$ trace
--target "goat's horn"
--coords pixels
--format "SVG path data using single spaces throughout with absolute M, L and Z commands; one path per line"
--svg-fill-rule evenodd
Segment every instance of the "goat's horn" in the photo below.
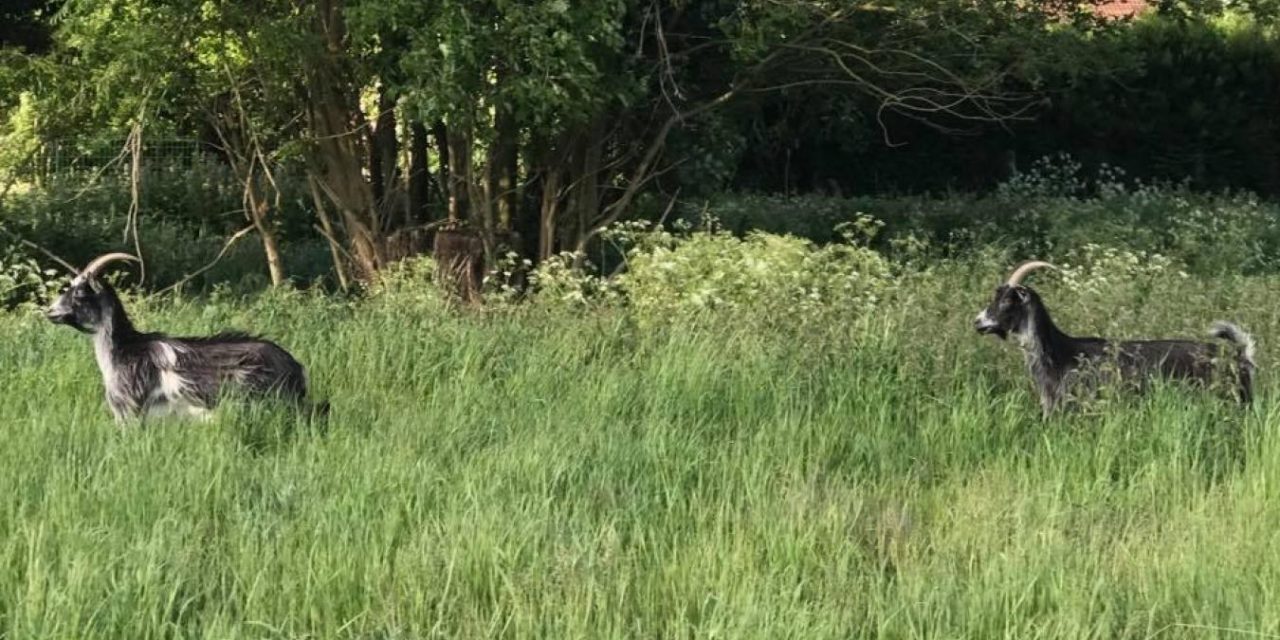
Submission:
M 96 276 L 103 267 L 109 263 L 118 260 L 127 260 L 137 262 L 142 262 L 139 258 L 127 253 L 116 252 L 102 255 L 92 261 L 81 271 L 81 275 L 88 276 Z
M 1021 264 L 1011 273 L 1006 282 L 1007 285 L 1011 286 L 1018 285 L 1025 276 L 1032 271 L 1039 268 L 1046 267 L 1057 270 L 1058 268 L 1050 263 L 1042 261 L 1028 261 Z

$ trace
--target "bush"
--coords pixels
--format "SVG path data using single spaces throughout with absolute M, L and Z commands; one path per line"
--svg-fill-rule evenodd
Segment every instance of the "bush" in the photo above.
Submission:
M 429 309 L 438 310 L 446 305 L 445 295 L 434 285 L 437 268 L 435 260 L 426 256 L 419 256 L 398 261 L 384 269 L 378 280 L 371 284 L 368 290 L 369 297 L 374 304 L 390 309 L 398 309 L 413 312 Z
M 590 265 L 586 265 L 588 269 L 575 268 L 575 256 L 571 253 L 567 252 L 553 256 L 539 264 L 530 275 L 530 284 L 535 293 L 535 298 L 539 303 L 576 308 L 619 302 L 621 293 L 615 283 L 607 278 L 594 275 L 590 272 Z
M 45 303 L 53 297 L 66 280 L 66 276 L 57 270 L 44 268 L 23 248 L 13 244 L 0 248 L 0 309 L 8 309 L 28 307 Z
M 892 285 L 889 261 L 871 249 L 851 243 L 836 243 L 820 246 L 801 238 L 754 232 L 742 239 L 720 231 L 679 236 L 666 234 L 628 254 L 628 270 L 617 279 L 629 302 L 640 316 L 651 319 L 697 316 L 708 313 L 741 313 L 784 322 L 801 321 L 832 309 L 851 317 L 873 310 Z M 851 241 L 857 233 L 849 232 Z

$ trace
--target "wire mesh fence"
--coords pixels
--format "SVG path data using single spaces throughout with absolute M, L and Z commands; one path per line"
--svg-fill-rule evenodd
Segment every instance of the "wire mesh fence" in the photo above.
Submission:
M 87 143 L 76 140 L 54 140 L 45 142 L 34 155 L 27 168 L 28 177 L 34 182 L 41 183 L 66 178 L 82 178 L 89 174 L 108 180 L 115 179 L 131 180 L 133 173 L 133 148 L 123 140 L 112 143 Z M 226 164 L 221 154 L 214 145 L 194 139 L 170 138 L 143 141 L 140 147 L 139 167 L 146 172 L 179 171 L 197 169 L 204 170 Z M 228 169 L 225 179 L 235 180 Z
M 144 138 L 140 144 L 128 140 L 88 141 L 76 139 L 46 141 L 17 172 L 18 184 L 33 187 L 19 190 L 39 195 L 36 199 L 12 200 L 7 205 L 9 218 L 54 216 L 81 221 L 92 218 L 105 218 L 112 221 L 142 219 L 148 224 L 172 224 L 214 233 L 229 233 L 245 225 L 245 184 L 218 146 L 194 138 Z M 271 179 L 256 175 L 255 186 L 269 201 L 269 218 L 286 234 L 310 234 L 310 196 L 304 174 L 299 166 L 279 163 L 272 167 Z M 18 209 L 31 209 L 26 215 Z

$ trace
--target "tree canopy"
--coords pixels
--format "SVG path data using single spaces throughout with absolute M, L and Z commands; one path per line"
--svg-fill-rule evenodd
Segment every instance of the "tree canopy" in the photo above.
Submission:
M 271 250 L 279 192 L 274 173 L 284 167 L 306 176 L 319 228 L 334 242 L 334 255 L 357 277 L 368 277 L 408 252 L 420 251 L 426 233 L 446 228 L 475 238 L 489 262 L 508 249 L 539 259 L 564 250 L 582 253 L 604 226 L 643 207 L 658 208 L 677 191 L 724 184 L 751 155 L 785 159 L 781 187 L 790 189 L 792 148 L 814 138 L 847 150 L 903 145 L 924 130 L 952 138 L 1016 125 L 1045 113 L 1048 80 L 1119 73 L 1126 61 L 1109 58 L 1106 47 L 1082 48 L 1081 41 L 1103 42 L 1115 27 L 1097 19 L 1086 2 L 1006 0 L 536 0 L 270 0 L 248 3 L 225 0 L 26 0 L 4 10 L 0 75 L 5 138 L 15 150 L 66 137 L 108 140 L 165 135 L 202 139 L 232 166 L 245 191 L 245 217 Z M 1206 16 L 1222 6 L 1181 0 L 1161 9 L 1168 14 Z M 1275 8 L 1271 0 L 1252 0 L 1247 9 L 1260 17 Z

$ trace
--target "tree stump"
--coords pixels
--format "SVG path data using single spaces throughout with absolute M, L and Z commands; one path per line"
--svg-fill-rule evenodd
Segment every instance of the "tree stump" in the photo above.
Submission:
M 423 225 L 399 229 L 394 232 L 387 238 L 385 252 L 387 263 L 393 263 L 404 259 L 426 254 L 430 246 L 430 229 Z
M 485 270 L 485 253 L 483 240 L 477 232 L 464 228 L 446 228 L 437 230 L 434 241 L 433 253 L 437 264 L 437 283 L 446 291 L 467 303 L 476 303 L 480 301 L 480 292 Z

